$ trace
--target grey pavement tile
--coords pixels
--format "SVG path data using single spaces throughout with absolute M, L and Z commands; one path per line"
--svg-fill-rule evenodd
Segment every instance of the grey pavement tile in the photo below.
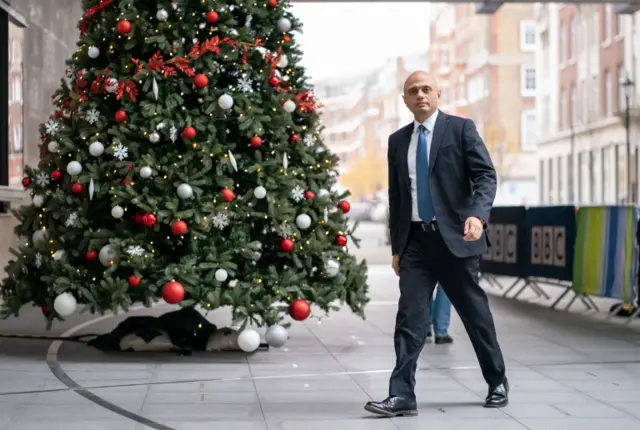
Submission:
M 218 380 L 193 382 L 169 383 L 155 383 L 148 386 L 150 393 L 157 392 L 191 392 L 195 390 L 206 393 L 211 392 L 227 392 L 231 393 L 238 392 L 254 392 L 255 388 L 253 380 L 246 378 L 233 380 Z
M 271 419 L 267 421 L 269 430 L 299 430 L 302 428 L 306 430 L 393 430 L 397 430 L 397 427 L 390 419 L 378 418 L 333 419 L 329 415 L 326 419 L 322 419 L 311 421 L 303 419 Z
M 212 404 L 221 405 L 228 404 L 237 405 L 259 405 L 258 393 L 252 392 L 235 392 L 211 391 L 205 392 L 197 390 L 190 391 L 155 391 L 149 392 L 144 400 L 144 407 L 164 405 L 170 409 L 173 405 L 203 405 Z
M 268 427 L 265 421 L 261 419 L 256 421 L 216 420 L 204 420 L 183 420 L 179 421 L 175 420 L 167 420 L 162 422 L 161 424 L 177 430 L 252 430 L 273 430 Z M 151 430 L 151 427 L 140 425 L 134 429 L 137 430 Z
M 606 403 L 615 403 L 636 402 L 640 402 L 640 392 L 639 388 L 634 390 L 585 390 L 581 392 L 588 396 Z M 640 405 L 639 408 L 640 411 Z
M 559 402 L 554 405 L 556 408 L 564 412 L 569 416 L 579 418 L 631 418 L 624 412 L 611 406 L 607 405 L 595 400 L 591 402 L 583 404 L 582 403 L 578 404 L 575 403 L 567 404 Z
M 360 385 L 350 375 L 331 375 L 329 376 L 307 376 L 291 378 L 281 378 L 255 379 L 253 382 L 258 393 L 270 393 L 275 391 L 288 392 L 303 392 L 316 391 L 321 392 L 328 391 L 333 392 L 354 389 L 360 389 Z
M 593 401 L 593 399 L 585 394 L 574 390 L 569 389 L 566 391 L 550 391 L 546 390 L 538 391 L 525 391 L 515 390 L 511 389 L 509 396 L 510 405 L 522 404 L 527 405 L 550 404 L 552 405 L 558 402 L 567 403 L 589 403 Z
M 245 403 L 238 403 L 234 404 L 228 403 L 223 404 L 207 403 L 203 401 L 198 401 L 188 404 L 146 404 L 140 412 L 141 415 L 157 422 L 163 423 L 167 421 L 180 422 L 202 421 L 209 422 L 220 421 L 224 422 L 237 421 L 245 421 L 252 422 L 262 420 L 262 413 L 259 402 Z
M 586 430 L 615 430 L 637 428 L 640 422 L 631 418 L 534 418 L 530 419 L 524 419 L 520 420 L 525 426 L 531 430 Z
M 564 418 L 570 415 L 568 413 L 554 406 L 555 405 L 550 402 L 545 403 L 511 403 L 505 408 L 502 411 L 508 415 L 516 419 L 527 418 Z
M 528 428 L 517 421 L 505 416 L 500 418 L 492 419 L 480 419 L 476 418 L 470 419 L 466 419 L 457 417 L 445 418 L 436 418 L 421 416 L 413 418 L 398 418 L 392 420 L 399 430 L 495 430 L 525 430 Z
M 47 420 L 38 421 L 31 419 L 22 419 L 12 422 L 1 430 L 134 430 L 136 424 L 127 419 L 87 419 L 79 421 L 72 419 L 66 422 L 46 421 Z
M 628 401 L 612 402 L 609 403 L 611 406 L 619 410 L 626 412 L 627 414 L 639 419 L 640 419 L 640 399 L 636 397 L 632 400 L 628 399 Z

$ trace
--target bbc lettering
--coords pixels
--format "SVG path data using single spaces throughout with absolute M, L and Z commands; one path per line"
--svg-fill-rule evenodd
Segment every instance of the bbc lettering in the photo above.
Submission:
M 531 233 L 531 264 L 549 266 L 565 267 L 566 263 L 566 228 L 563 226 L 537 226 L 532 228 Z
M 483 260 L 492 262 L 509 264 L 516 263 L 518 259 L 517 250 L 517 240 L 518 228 L 516 224 L 491 224 L 489 229 L 487 231 L 491 245 L 483 256 Z

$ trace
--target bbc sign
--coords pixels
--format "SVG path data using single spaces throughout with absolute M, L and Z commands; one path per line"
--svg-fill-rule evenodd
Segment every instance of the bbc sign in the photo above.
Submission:
M 565 267 L 566 263 L 567 239 L 566 230 L 566 226 L 536 226 L 531 228 L 531 264 L 548 266 Z
M 518 243 L 517 239 L 518 235 L 518 226 L 515 224 L 491 224 L 490 228 L 488 231 L 489 239 L 491 246 L 483 256 L 483 260 L 497 263 L 514 264 L 518 261 Z

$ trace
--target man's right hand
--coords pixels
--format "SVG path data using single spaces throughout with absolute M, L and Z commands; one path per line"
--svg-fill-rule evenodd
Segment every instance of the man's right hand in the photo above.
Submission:
M 396 275 L 399 276 L 399 254 L 398 256 L 397 254 L 392 256 L 392 268 L 393 268 Z

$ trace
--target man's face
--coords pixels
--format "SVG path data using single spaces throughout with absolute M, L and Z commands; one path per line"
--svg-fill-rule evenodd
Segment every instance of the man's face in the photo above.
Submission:
M 411 112 L 417 116 L 430 116 L 438 107 L 440 96 L 440 90 L 435 80 L 429 74 L 423 73 L 414 73 L 406 81 L 404 87 L 404 93 L 403 97 L 406 105 Z

